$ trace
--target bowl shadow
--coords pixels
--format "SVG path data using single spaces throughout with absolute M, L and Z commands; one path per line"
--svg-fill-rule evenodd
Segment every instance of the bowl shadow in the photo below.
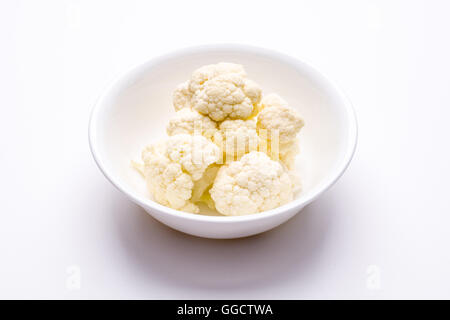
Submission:
M 187 287 L 214 290 L 234 290 L 240 288 L 262 288 L 277 284 L 314 273 L 320 261 L 321 249 L 326 241 L 329 229 L 333 224 L 334 197 L 329 192 L 320 199 L 306 207 L 298 214 L 286 223 L 268 232 L 245 238 L 226 240 L 219 240 L 199 238 L 176 231 L 160 223 L 154 219 L 140 207 L 121 197 L 111 197 L 114 224 L 124 256 L 141 279 L 157 280 L 176 287 Z

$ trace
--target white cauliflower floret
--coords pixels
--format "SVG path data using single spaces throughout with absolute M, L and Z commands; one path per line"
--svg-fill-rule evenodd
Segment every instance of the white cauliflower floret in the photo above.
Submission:
M 191 79 L 186 82 L 179 85 L 175 91 L 173 97 L 173 102 L 176 110 L 183 108 L 192 108 L 216 121 L 221 121 L 227 118 L 236 119 L 246 119 L 251 115 L 253 110 L 261 99 L 261 88 L 254 82 L 248 79 L 242 66 L 230 63 L 221 63 L 202 67 L 193 72 Z
M 176 111 L 180 110 L 184 108 L 191 108 L 190 100 L 192 95 L 189 89 L 189 80 L 178 85 L 173 94 L 173 104 L 175 108 Z
M 235 161 L 221 167 L 214 182 L 213 186 L 210 190 L 211 197 L 215 202 L 216 209 L 221 213 L 225 215 L 245 215 L 270 210 L 286 203 L 293 199 L 293 186 L 289 175 L 284 169 L 280 163 L 272 160 L 265 153 L 254 151 L 243 156 L 239 161 Z
M 143 173 L 146 178 L 147 186 L 155 201 L 161 204 L 176 209 L 196 213 L 200 210 L 196 207 L 190 200 L 194 183 L 189 175 L 183 172 L 180 164 L 171 162 L 164 154 L 164 145 L 153 145 L 144 149 L 142 156 L 144 163 L 144 169 Z
M 272 136 L 277 135 L 280 144 L 288 143 L 294 141 L 299 131 L 304 125 L 304 121 L 297 111 L 287 106 L 287 104 L 279 97 L 273 94 L 269 98 L 257 117 L 257 126 L 258 130 L 267 130 L 268 139 L 270 140 Z
M 211 140 L 217 131 L 217 124 L 208 117 L 201 114 L 194 110 L 188 108 L 184 108 L 176 112 L 175 118 L 170 120 L 166 128 L 167 134 L 171 136 L 179 134 L 191 134 L 189 135 L 199 134 Z
M 189 83 L 191 92 L 195 92 L 197 90 L 201 89 L 201 86 L 206 82 L 216 77 L 227 74 L 236 74 L 241 76 L 246 77 L 246 73 L 243 66 L 239 64 L 223 62 L 219 62 L 221 63 L 206 65 L 201 67 L 197 69 L 193 72 Z
M 261 100 L 261 110 L 266 107 L 287 107 L 288 105 L 288 103 L 278 95 L 274 93 L 270 93 L 272 94 L 265 95 Z
M 214 144 L 204 137 L 199 135 L 193 136 L 185 134 L 180 134 L 170 137 L 166 142 L 166 156 L 173 162 L 180 163 L 184 171 L 185 171 L 191 175 L 194 181 L 199 180 L 208 166 L 218 160 L 220 155 L 220 149 Z
M 280 97 L 279 95 L 272 93 L 262 97 L 261 101 L 255 107 L 252 114 L 249 118 L 250 119 L 256 118 L 256 117 L 260 112 L 262 110 L 266 107 L 269 106 L 280 106 L 278 107 L 284 106 L 288 106 L 287 102 Z
M 263 97 L 259 106 L 260 111 L 257 116 L 257 128 L 259 136 L 259 150 L 268 154 L 272 159 L 281 161 L 290 170 L 294 169 L 295 158 L 299 151 L 297 135 L 305 123 L 298 112 L 288 106 L 287 102 L 276 94 L 270 94 Z
M 231 63 L 221 62 L 221 63 L 206 65 L 199 68 L 194 71 L 191 76 L 190 80 L 184 82 L 177 86 L 174 92 L 173 97 L 173 104 L 176 110 L 179 110 L 183 108 L 192 108 L 191 101 L 192 96 L 194 92 L 201 89 L 205 82 L 214 78 L 220 75 L 232 73 L 238 74 L 244 77 L 246 77 L 245 71 L 242 65 Z
M 198 213 L 199 209 L 191 200 L 194 186 L 196 181 L 201 179 L 203 174 L 209 166 L 218 160 L 220 152 L 218 147 L 202 136 L 194 136 L 183 134 L 179 134 L 171 137 L 163 143 L 159 143 L 145 148 L 142 154 L 142 158 L 144 163 L 144 173 L 149 191 L 154 197 L 156 201 L 162 204 L 178 210 Z
M 228 117 L 234 119 L 246 119 L 251 115 L 255 104 L 259 102 L 261 94 L 261 90 L 254 82 L 236 74 L 227 74 L 215 78 L 205 83 L 202 90 L 195 92 L 192 98 L 193 108 L 203 114 L 207 115 L 215 121 L 221 121 Z
M 256 129 L 256 120 L 239 120 L 226 120 L 221 123 L 219 127 L 219 134 L 214 141 L 223 151 L 226 162 L 240 159 L 243 155 L 252 151 L 256 151 L 258 147 L 258 135 Z

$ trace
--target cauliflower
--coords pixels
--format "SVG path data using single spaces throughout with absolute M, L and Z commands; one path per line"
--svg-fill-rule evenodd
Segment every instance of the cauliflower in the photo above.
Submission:
M 214 135 L 217 131 L 217 124 L 208 117 L 200 114 L 197 111 L 186 108 L 176 111 L 176 116 L 170 120 L 166 128 L 167 134 L 171 136 L 178 134 L 188 134 L 193 135 L 198 133 L 204 136 L 209 139 L 212 139 Z
M 296 136 L 303 126 L 304 122 L 298 112 L 288 106 L 287 102 L 275 94 L 269 94 L 262 99 L 260 106 L 260 111 L 257 117 L 257 128 L 259 135 L 259 150 L 265 152 L 270 155 L 272 159 L 279 160 L 290 169 L 294 168 L 295 156 L 299 153 L 298 142 Z
M 273 93 L 268 95 L 263 96 L 260 102 L 254 108 L 252 113 L 248 119 L 252 119 L 257 117 L 257 116 L 260 112 L 262 110 L 267 106 L 287 106 L 287 102 L 281 98 L 281 97 L 276 94 Z
M 246 73 L 242 65 L 233 63 L 221 62 L 220 63 L 207 65 L 201 67 L 195 70 L 192 74 L 190 81 L 191 90 L 195 91 L 201 88 L 201 85 L 210 80 L 218 76 L 228 74 L 237 74 L 245 77 Z
M 220 75 L 227 74 L 237 74 L 245 77 L 246 75 L 245 71 L 242 65 L 231 63 L 222 62 L 217 64 L 206 65 L 199 68 L 192 73 L 190 80 L 189 80 L 178 85 L 173 94 L 173 104 L 176 110 L 179 110 L 183 108 L 192 108 L 191 101 L 192 96 L 193 92 L 201 89 L 203 84 L 208 81 Z
M 279 155 L 279 159 L 289 170 L 293 170 L 295 166 L 295 159 L 300 150 L 299 147 L 298 141 L 296 138 L 295 140 L 289 143 L 284 144 L 280 144 L 278 149 Z
M 185 108 L 191 108 L 191 102 L 190 104 L 191 97 L 191 93 L 189 89 L 189 80 L 178 85 L 173 94 L 173 104 L 175 108 L 176 111 L 178 111 Z
M 256 151 L 258 146 L 258 137 L 256 129 L 256 120 L 226 120 L 221 123 L 219 127 L 219 135 L 216 136 L 214 141 L 223 151 L 226 162 L 240 159 L 244 154 L 252 151 Z
M 199 213 L 200 209 L 197 205 L 202 202 L 223 215 L 232 216 L 251 214 L 272 209 L 291 201 L 294 193 L 300 190 L 301 186 L 298 176 L 294 169 L 295 158 L 299 151 L 297 135 L 305 123 L 298 113 L 293 109 L 277 94 L 262 95 L 262 90 L 256 83 L 249 79 L 242 65 L 222 62 L 201 67 L 194 71 L 189 80 L 177 86 L 173 94 L 173 104 L 177 112 L 167 125 L 166 129 L 169 139 L 146 147 L 142 153 L 143 164 L 132 162 L 133 166 L 144 176 L 150 193 L 158 203 L 178 210 L 195 213 Z
M 195 182 L 201 180 L 204 173 L 210 165 L 216 162 L 219 158 L 220 151 L 218 147 L 202 136 L 193 136 L 185 134 L 179 134 L 171 137 L 162 143 L 158 143 L 145 148 L 142 154 L 142 159 L 144 163 L 144 174 L 146 178 L 148 189 L 157 202 L 175 209 L 189 212 L 198 213 L 199 210 L 192 200 L 193 190 L 195 186 Z
M 239 161 L 235 161 L 221 167 L 210 191 L 211 196 L 215 203 L 216 209 L 221 213 L 225 215 L 245 215 L 270 210 L 286 203 L 293 199 L 293 186 L 289 175 L 284 169 L 280 163 L 272 160 L 265 153 L 254 151 L 243 156 Z
M 260 110 L 264 109 L 266 106 L 269 107 L 287 107 L 288 105 L 288 103 L 278 95 L 274 93 L 272 93 L 267 95 L 266 95 L 262 98 L 260 106 Z
M 263 107 L 257 117 L 257 126 L 258 130 L 267 130 L 269 139 L 274 134 L 278 134 L 280 144 L 283 144 L 291 142 L 295 140 L 296 136 L 305 123 L 297 111 L 287 106 L 284 100 L 276 95 L 272 94 L 263 100 Z
M 192 98 L 192 103 L 194 108 L 201 113 L 207 115 L 215 121 L 221 121 L 228 117 L 234 119 L 247 119 L 252 113 L 254 105 L 259 102 L 261 95 L 261 91 L 257 85 L 252 81 L 248 80 L 237 74 L 226 74 L 215 78 L 205 83 L 202 90 L 195 92 Z
M 247 79 L 245 71 L 241 65 L 229 63 L 220 63 L 216 64 L 204 66 L 193 72 L 191 79 L 186 82 L 179 85 L 173 95 L 173 103 L 176 110 L 184 108 L 192 108 L 216 121 L 221 121 L 227 118 L 236 119 L 245 119 L 252 115 L 254 109 L 261 99 L 261 89 L 256 83 L 251 80 Z
M 212 185 L 220 168 L 220 166 L 213 164 L 208 167 L 205 171 L 201 179 L 198 180 L 194 182 L 194 185 L 192 195 L 192 201 L 195 202 L 201 201 L 205 202 L 209 205 L 208 201 L 205 201 L 205 195 L 209 195 L 207 191 Z

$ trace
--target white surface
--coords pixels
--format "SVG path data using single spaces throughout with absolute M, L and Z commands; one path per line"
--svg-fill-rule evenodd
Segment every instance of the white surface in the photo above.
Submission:
M 1 171 L 0 264 L 0 298 L 450 298 L 450 239 L 449 162 L 450 70 L 448 37 L 450 4 L 446 1 L 226 1 L 140 2 L 81 1 L 27 2 L 10 1 L 0 3 L 0 94 L 2 113 L 0 120 Z M 288 223 L 263 235 L 241 240 L 223 241 L 194 238 L 171 230 L 157 222 L 123 196 L 101 175 L 90 155 L 87 140 L 87 123 L 91 106 L 106 84 L 116 75 L 136 63 L 180 47 L 213 42 L 238 42 L 271 48 L 306 59 L 335 79 L 349 95 L 357 111 L 359 123 L 359 145 L 350 168 L 333 188 Z M 80 289 L 71 281 L 80 270 Z
M 303 62 L 277 52 L 250 46 L 234 45 L 193 46 L 146 62 L 120 75 L 102 95 L 94 107 L 89 124 L 89 141 L 92 153 L 100 169 L 114 185 L 136 203 L 141 206 L 156 219 L 177 230 L 196 236 L 219 239 L 229 239 L 254 235 L 271 229 L 286 221 L 332 186 L 346 169 L 354 153 L 357 135 L 355 114 L 350 102 L 336 85 L 318 71 Z M 158 204 L 150 199 L 145 180 L 130 164 L 131 160 L 142 161 L 140 156 L 144 147 L 166 136 L 165 127 L 175 112 L 171 99 L 174 88 L 199 67 L 220 61 L 240 63 L 245 66 L 250 78 L 258 79 L 258 84 L 268 92 L 278 92 L 303 116 L 307 124 L 299 136 L 302 153 L 297 157 L 297 172 L 301 175 L 302 192 L 294 194 L 294 200 L 282 206 L 259 214 L 229 217 L 193 214 L 181 212 Z M 273 70 L 277 70 L 277 78 L 273 77 Z

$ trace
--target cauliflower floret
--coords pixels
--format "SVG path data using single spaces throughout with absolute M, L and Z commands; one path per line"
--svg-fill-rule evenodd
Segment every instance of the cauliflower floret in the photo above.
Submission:
M 272 160 L 265 153 L 254 151 L 243 156 L 239 161 L 235 161 L 221 167 L 214 182 L 213 186 L 210 190 L 211 197 L 215 202 L 216 209 L 221 213 L 225 215 L 245 215 L 269 210 L 289 202 L 293 199 L 293 186 L 289 175 L 284 169 L 280 163 Z
M 193 72 L 189 83 L 190 85 L 190 90 L 193 92 L 200 89 L 203 84 L 209 80 L 221 75 L 230 74 L 236 74 L 245 77 L 247 76 L 243 66 L 239 64 L 223 62 L 219 62 L 221 63 L 206 65 L 201 67 L 197 69 Z
M 286 101 L 276 94 L 270 94 L 263 97 L 259 106 L 260 111 L 257 116 L 257 129 L 259 137 L 259 151 L 265 152 L 274 160 L 280 160 L 290 170 L 294 170 L 295 158 L 299 151 L 297 135 L 304 124 L 303 120 L 300 116 L 297 111 L 289 107 Z
M 194 184 L 191 177 L 187 174 L 183 172 L 180 164 L 171 162 L 163 153 L 163 145 L 154 145 L 145 148 L 142 154 L 142 158 L 144 162 L 144 169 L 143 173 L 146 178 L 147 186 L 155 201 L 161 204 L 176 209 L 196 213 L 200 210 L 190 201 L 192 190 Z
M 176 112 L 175 118 L 170 120 L 166 128 L 167 134 L 171 136 L 179 134 L 188 134 L 192 135 L 196 134 L 200 134 L 209 139 L 212 139 L 214 135 L 217 131 L 217 124 L 208 117 L 201 114 L 194 110 L 188 108 L 184 108 Z
M 166 156 L 173 162 L 180 163 L 184 171 L 185 171 L 192 176 L 193 181 L 199 180 L 208 166 L 218 160 L 220 156 L 220 150 L 216 145 L 202 136 L 198 135 L 193 136 L 185 134 L 180 134 L 170 137 L 166 142 Z
M 173 97 L 173 104 L 176 110 L 179 110 L 183 108 L 192 108 L 191 101 L 192 96 L 194 92 L 201 89 L 204 83 L 220 75 L 234 73 L 246 78 L 246 74 L 243 66 L 238 64 L 221 62 L 217 64 L 212 64 L 203 66 L 195 70 L 192 74 L 190 80 L 184 82 L 177 86 L 174 92 Z
M 173 94 L 173 104 L 175 108 L 176 111 L 180 110 L 184 108 L 191 108 L 190 100 L 192 95 L 189 89 L 189 80 L 178 85 Z
M 267 106 L 286 106 L 288 105 L 286 101 L 284 100 L 279 96 L 276 94 L 272 93 L 262 97 L 261 101 L 257 104 L 253 110 L 253 111 L 249 118 L 250 119 L 256 118 L 257 116 L 260 112 L 262 110 Z
M 193 108 L 203 114 L 207 115 L 215 121 L 221 121 L 228 117 L 234 119 L 246 119 L 251 115 L 255 104 L 259 102 L 261 95 L 261 90 L 254 82 L 236 74 L 226 74 L 215 78 L 205 83 L 202 90 L 195 92 L 192 98 Z
M 278 135 L 280 145 L 294 141 L 300 129 L 304 126 L 304 121 L 298 113 L 297 111 L 287 106 L 284 100 L 273 94 L 265 101 L 263 109 L 260 112 L 257 117 L 257 126 L 258 130 L 267 130 L 268 139 L 270 140 L 272 136 Z
M 216 136 L 214 141 L 223 151 L 226 162 L 240 159 L 243 155 L 252 151 L 256 151 L 258 147 L 258 137 L 256 129 L 256 120 L 226 120 L 221 123 L 219 127 L 219 135 Z
M 162 143 L 155 144 L 145 148 L 142 154 L 142 159 L 144 163 L 144 174 L 146 178 L 148 189 L 157 202 L 175 209 L 196 213 L 200 212 L 198 208 L 193 202 L 192 198 L 195 182 L 201 179 L 208 166 L 212 164 L 218 160 L 220 152 L 218 147 L 202 136 L 193 136 L 185 134 L 179 134 L 171 137 Z
M 253 110 L 261 99 L 261 88 L 254 82 L 248 79 L 242 66 L 230 63 L 221 63 L 213 65 L 207 65 L 196 70 L 188 81 L 179 85 L 175 91 L 173 97 L 173 103 L 176 110 L 183 108 L 192 108 L 216 121 L 221 121 L 227 118 L 236 119 L 246 119 L 251 115 Z
M 265 95 L 262 99 L 260 104 L 261 106 L 261 110 L 265 108 L 266 107 L 287 107 L 288 105 L 288 103 L 278 95 L 274 93 L 270 93 L 272 94 Z

